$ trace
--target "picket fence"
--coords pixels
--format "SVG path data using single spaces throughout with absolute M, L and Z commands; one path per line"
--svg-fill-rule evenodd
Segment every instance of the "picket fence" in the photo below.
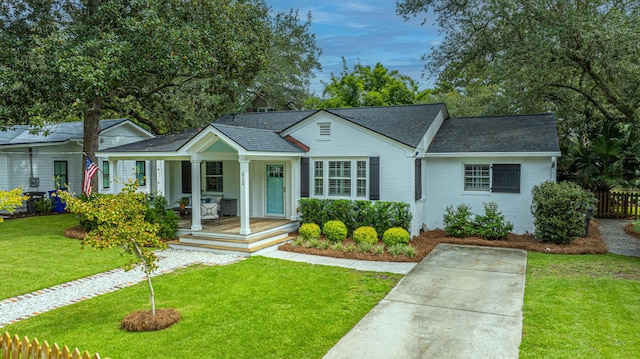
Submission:
M 97 353 L 92 356 L 86 351 L 82 354 L 76 347 L 72 352 L 65 346 L 61 350 L 56 342 L 51 347 L 46 341 L 41 345 L 36 338 L 31 343 L 26 336 L 21 340 L 16 334 L 12 338 L 7 331 L 0 338 L 0 358 L 3 359 L 100 359 L 101 357 Z
M 595 216 L 599 218 L 640 219 L 640 193 L 636 192 L 613 192 L 603 191 L 601 192 L 593 192 L 597 200 L 598 200 L 597 209 Z

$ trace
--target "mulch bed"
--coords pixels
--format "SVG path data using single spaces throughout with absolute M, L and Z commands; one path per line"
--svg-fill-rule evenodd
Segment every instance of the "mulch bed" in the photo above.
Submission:
M 140 332 L 155 331 L 167 328 L 180 321 L 181 317 L 179 312 L 177 310 L 169 308 L 170 309 L 157 309 L 154 317 L 151 310 L 136 311 L 129 314 L 121 321 L 121 328 L 129 331 Z
M 307 248 L 300 246 L 294 246 L 290 243 L 279 246 L 280 250 L 306 254 L 363 260 L 395 262 L 420 262 L 438 243 L 446 243 L 483 246 L 521 249 L 546 253 L 565 254 L 604 254 L 608 252 L 606 245 L 602 239 L 598 226 L 597 220 L 591 220 L 589 229 L 589 233 L 587 237 L 577 239 L 568 245 L 560 245 L 536 241 L 533 235 L 526 234 L 522 235 L 509 234 L 506 240 L 487 240 L 475 237 L 463 238 L 447 237 L 442 229 L 424 232 L 420 235 L 413 238 L 410 243 L 416 250 L 416 256 L 412 258 L 404 256 L 393 256 L 386 251 L 383 255 L 373 255 L 368 253 L 335 251 L 330 249 Z M 348 239 L 344 243 L 353 243 Z
M 632 223 L 628 223 L 624 228 L 625 232 L 636 237 L 636 238 L 640 239 L 640 232 L 636 232 L 634 228 L 634 224 Z

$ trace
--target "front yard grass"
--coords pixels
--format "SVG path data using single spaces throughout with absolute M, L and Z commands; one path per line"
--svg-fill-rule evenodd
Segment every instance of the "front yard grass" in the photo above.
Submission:
M 305 264 L 261 257 L 253 257 L 232 265 L 208 267 L 192 267 L 153 278 L 157 308 L 175 308 L 182 314 L 182 321 L 163 331 L 138 333 L 127 332 L 119 328 L 120 321 L 128 312 L 149 308 L 148 287 L 143 283 L 42 314 L 3 328 L 10 332 L 99 353 L 102 357 L 125 358 L 320 358 L 390 291 L 403 275 L 357 271 L 343 268 Z
M 8 220 L 0 224 L 0 271 L 3 275 L 2 282 L 0 286 L 0 300 L 31 292 L 116 268 L 121 267 L 127 260 L 120 255 L 120 249 L 95 251 L 89 248 L 82 248 L 82 242 L 74 239 L 66 238 L 63 234 L 65 229 L 78 224 L 78 219 L 73 215 L 53 215 L 28 218 Z
M 615 255 L 583 255 L 579 256 L 559 255 L 551 255 L 529 252 L 524 305 L 524 325 L 522 343 L 520 349 L 520 358 L 640 358 L 640 332 L 637 327 L 640 317 L 640 258 Z

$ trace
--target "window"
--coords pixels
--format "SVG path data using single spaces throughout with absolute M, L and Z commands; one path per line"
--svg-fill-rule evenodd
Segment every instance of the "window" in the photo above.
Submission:
M 206 162 L 205 167 L 205 191 L 210 192 L 223 192 L 223 169 L 222 162 Z
M 323 196 L 324 194 L 324 162 L 320 161 L 315 162 L 314 179 L 314 194 L 317 196 Z
M 492 181 L 491 190 L 492 192 L 513 193 L 520 193 L 520 164 L 492 164 Z
M 68 183 L 68 161 L 54 161 L 54 173 L 55 189 L 64 189 Z
M 464 191 L 490 191 L 489 183 L 490 185 L 490 166 L 487 164 L 465 164 L 464 187 Z
M 146 184 L 146 165 L 145 161 L 136 161 L 136 178 L 138 182 L 139 186 L 145 186 Z
M 318 123 L 318 138 L 321 139 L 330 139 L 331 133 L 331 123 Z
M 110 187 L 109 168 L 109 162 L 107 161 L 103 161 L 103 166 L 102 170 L 103 176 L 103 188 L 108 188 Z
M 328 161 L 329 169 L 329 177 L 328 182 L 329 196 L 351 196 L 351 162 L 347 161 Z
M 367 189 L 367 165 L 366 161 L 357 161 L 356 164 L 356 197 L 366 197 Z
M 465 164 L 464 191 L 488 191 L 500 193 L 520 193 L 520 164 Z

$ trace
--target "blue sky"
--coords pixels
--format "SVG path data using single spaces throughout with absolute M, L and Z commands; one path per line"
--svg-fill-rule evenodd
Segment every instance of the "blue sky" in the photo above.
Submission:
M 422 74 L 425 63 L 421 58 L 424 54 L 430 52 L 431 48 L 439 43 L 440 39 L 437 28 L 431 18 L 428 24 L 421 25 L 422 19 L 416 18 L 406 21 L 395 13 L 396 0 L 329 0 L 319 1 L 267 0 L 267 4 L 276 12 L 288 12 L 291 8 L 299 10 L 301 19 L 306 19 L 306 14 L 310 11 L 312 15 L 311 32 L 316 35 L 316 43 L 323 51 L 320 60 L 323 68 L 312 81 L 311 91 L 321 96 L 323 87 L 320 81 L 328 81 L 332 73 L 339 75 L 342 71 L 341 57 L 345 57 L 350 70 L 357 63 L 372 66 L 379 62 L 389 69 L 396 70 L 418 82 L 421 89 L 429 88 L 433 80 Z

